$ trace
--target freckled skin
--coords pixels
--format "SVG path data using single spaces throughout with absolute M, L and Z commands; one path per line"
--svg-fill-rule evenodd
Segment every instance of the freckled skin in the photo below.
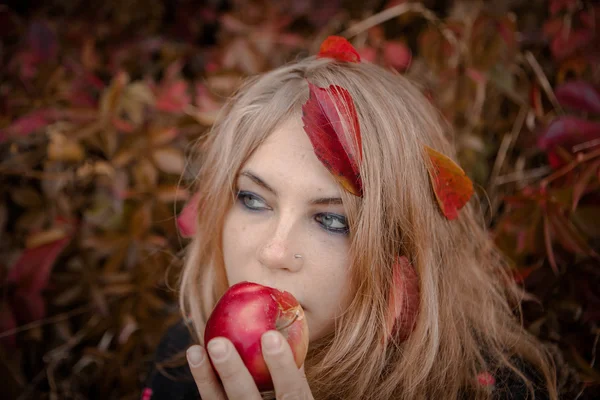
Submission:
M 308 349 L 308 327 L 301 307 L 294 297 L 289 293 L 250 282 L 241 282 L 230 287 L 216 305 L 207 323 L 204 339 L 206 344 L 212 339 L 218 336 L 225 337 L 231 340 L 261 391 L 273 389 L 273 385 L 268 368 L 262 356 L 261 337 L 268 330 L 279 330 L 287 340 L 291 348 L 298 368 L 302 365 Z

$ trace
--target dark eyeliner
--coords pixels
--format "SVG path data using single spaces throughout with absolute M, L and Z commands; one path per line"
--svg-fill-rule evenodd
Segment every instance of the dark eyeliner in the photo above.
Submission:
M 236 198 L 238 202 L 240 202 L 243 207 L 249 211 L 258 212 L 270 209 L 268 207 L 260 208 L 256 208 L 248 206 L 244 200 L 244 198 L 251 198 L 259 201 L 266 204 L 265 200 L 263 198 L 252 192 L 238 190 L 236 194 Z
M 320 225 L 321 225 L 323 229 L 334 234 L 338 234 L 347 235 L 349 232 L 349 228 L 347 225 L 347 218 L 341 215 L 330 213 L 319 213 L 315 218 Z M 344 228 L 330 228 L 325 225 L 320 221 L 319 222 L 318 218 L 322 218 L 324 216 L 329 216 L 337 219 L 345 224 L 347 226 Z

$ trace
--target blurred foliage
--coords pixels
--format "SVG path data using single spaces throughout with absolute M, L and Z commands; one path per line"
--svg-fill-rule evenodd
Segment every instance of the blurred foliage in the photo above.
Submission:
M 93 7 L 82 1 L 53 0 L 0 6 L 0 371 L 4 377 L 3 398 L 138 398 L 154 350 L 166 327 L 179 318 L 174 288 L 186 240 L 179 234 L 175 218 L 190 197 L 187 183 L 195 173 L 188 157 L 195 142 L 207 131 L 224 101 L 245 78 L 315 52 L 327 34 L 348 36 L 364 58 L 416 79 L 453 127 L 461 163 L 478 185 L 487 221 L 499 246 L 511 257 L 516 278 L 531 295 L 524 305 L 526 327 L 544 341 L 555 343 L 588 387 L 587 398 L 599 392 L 600 369 L 597 365 L 600 313 L 600 45 L 597 32 L 600 21 L 600 8 L 592 2 L 573 0 L 484 2 L 466 1 L 332 1 L 298 0 L 164 1 L 108 0 Z

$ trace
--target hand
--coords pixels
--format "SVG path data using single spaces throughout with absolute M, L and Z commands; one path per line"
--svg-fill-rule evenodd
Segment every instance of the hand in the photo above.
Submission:
M 218 337 L 211 340 L 208 344 L 208 352 L 215 368 L 222 383 L 220 383 L 207 357 L 205 349 L 198 345 L 191 346 L 187 352 L 187 356 L 191 371 L 201 396 L 202 400 L 262 400 L 261 395 L 251 375 L 231 341 L 222 337 Z M 297 369 L 290 346 L 280 333 L 276 331 L 268 331 L 269 335 L 263 334 L 262 341 L 263 356 L 270 372 L 278 399 L 314 400 L 302 367 Z M 266 339 L 271 338 L 271 332 L 279 339 L 278 344 L 271 350 Z

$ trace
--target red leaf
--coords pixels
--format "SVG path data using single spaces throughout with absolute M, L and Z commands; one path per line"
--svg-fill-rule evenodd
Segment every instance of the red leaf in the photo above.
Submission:
M 433 166 L 427 170 L 432 184 L 436 199 L 444 215 L 450 220 L 457 218 L 458 212 L 469 200 L 473 193 L 473 184 L 464 171 L 464 170 L 448 157 L 427 146 L 425 147 Z
M 362 185 L 359 169 L 362 159 L 362 147 L 360 130 L 357 113 L 351 96 L 348 91 L 339 86 L 331 85 L 326 89 L 315 86 L 309 82 L 310 97 L 302 107 L 304 128 L 310 139 L 317 157 L 347 191 L 357 196 L 362 196 Z
M 554 119 L 538 138 L 537 143 L 538 147 L 548 152 L 549 161 L 553 168 L 559 168 L 564 162 L 557 151 L 558 145 L 571 153 L 574 146 L 600 138 L 600 123 L 587 120 L 571 116 L 562 116 Z
M 569 31 L 564 29 L 556 35 L 553 39 L 550 46 L 553 55 L 556 59 L 561 60 L 566 58 L 591 43 L 594 38 L 594 32 L 590 29 L 578 29 Z
M 383 52 L 383 56 L 386 63 L 395 69 L 399 71 L 404 71 L 408 68 L 410 64 L 412 59 L 412 55 L 410 50 L 404 43 L 395 41 L 389 41 L 384 45 Z
M 549 8 L 551 15 L 555 15 L 564 9 L 573 11 L 577 6 L 577 0 L 551 0 Z
M 373 63 L 375 63 L 377 59 L 377 50 L 372 47 L 361 47 L 361 48 L 357 50 L 360 55 L 361 59 Z
M 556 96 L 560 104 L 566 107 L 580 110 L 585 112 L 596 113 L 600 113 L 600 91 L 588 82 L 584 81 L 572 81 L 560 85 L 555 91 Z
M 348 40 L 339 36 L 329 36 L 323 42 L 317 55 L 318 58 L 332 58 L 339 61 L 350 62 L 360 62 L 361 60 L 360 55 Z
M 24 250 L 10 270 L 7 277 L 7 282 L 16 284 L 20 288 L 25 289 L 31 293 L 43 290 L 47 285 L 49 277 L 53 264 L 58 256 L 71 240 L 68 236 L 48 244 L 37 247 Z
M 58 44 L 57 37 L 53 30 L 44 22 L 34 22 L 30 25 L 27 39 L 29 47 L 31 50 L 35 58 L 39 62 L 43 62 L 56 57 L 58 53 Z
M 29 291 L 25 289 L 17 289 L 13 296 L 12 303 L 13 309 L 13 313 L 17 321 L 20 325 L 39 320 L 45 317 L 46 313 L 46 306 L 44 298 L 42 296 L 41 292 L 37 291 Z
M 45 127 L 54 122 L 57 116 L 57 110 L 53 109 L 42 109 L 30 113 L 16 120 L 3 131 L 0 131 L 0 143 L 4 142 L 12 136 L 26 136 L 40 129 Z
M 419 305 L 419 287 L 418 278 L 416 272 L 405 256 L 397 257 L 393 270 L 392 285 L 388 303 L 389 311 L 386 323 L 388 331 L 388 336 L 397 336 L 400 341 L 404 340 L 409 336 L 413 329 L 416 321 Z
M 180 72 L 183 66 L 181 61 L 174 62 L 166 69 L 164 78 L 156 89 L 156 107 L 158 110 L 172 113 L 181 113 L 192 101 L 192 97 L 190 93 L 188 93 L 188 84 L 181 76 Z
M 26 79 L 30 79 L 36 75 L 40 64 L 45 63 L 57 57 L 58 51 L 58 43 L 56 35 L 45 22 L 35 21 L 29 27 L 27 37 L 26 48 L 18 53 L 13 59 L 11 63 L 11 68 L 18 68 L 21 78 Z
M 177 218 L 177 225 L 181 236 L 187 238 L 191 237 L 195 234 L 196 230 L 196 224 L 198 216 L 198 203 L 200 194 L 197 192 L 186 204 L 181 212 Z

